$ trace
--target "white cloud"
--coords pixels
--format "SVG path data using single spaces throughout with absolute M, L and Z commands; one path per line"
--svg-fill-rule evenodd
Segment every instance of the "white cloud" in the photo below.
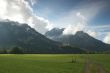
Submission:
M 36 4 L 38 0 L 30 0 L 30 1 L 32 5 Z
M 82 31 L 84 29 L 84 25 L 83 25 L 79 23 L 75 26 L 71 25 L 68 25 L 63 32 L 64 35 L 73 34 L 73 35 L 78 31 Z
M 87 33 L 91 36 L 95 38 L 96 38 L 98 33 L 97 33 L 94 31 L 88 30 Z
M 69 13 L 65 14 L 65 16 L 60 19 L 59 22 L 61 21 L 60 25 L 61 24 L 64 24 L 62 25 L 66 28 L 63 33 L 64 34 L 74 34 L 78 31 L 84 31 L 90 35 L 94 37 L 96 36 L 97 32 L 94 31 L 89 29 L 88 27 L 87 29 L 88 24 L 86 23 L 96 16 L 97 13 L 101 11 L 100 10 L 104 7 L 104 4 L 101 4 L 104 2 L 95 2 L 97 3 L 92 3 L 84 5 L 82 5 L 78 7 L 74 10 L 70 11 Z M 67 25 L 68 24 L 70 25 Z
M 76 15 L 77 16 L 83 20 L 87 20 L 86 19 L 80 12 L 77 12 Z
M 63 32 L 64 35 L 70 34 L 74 34 L 78 31 L 83 31 L 85 29 L 86 23 L 85 24 L 86 20 L 85 16 L 84 16 L 79 12 L 76 13 L 77 18 L 79 18 L 79 22 L 77 22 L 75 26 L 74 24 L 72 25 L 68 25 L 64 31 Z
M 109 33 L 104 37 L 103 41 L 106 43 L 110 44 L 110 33 Z
M 38 31 L 42 33 L 44 33 L 48 30 L 52 28 L 52 24 L 47 20 L 42 17 L 36 16 L 38 15 L 34 14 L 34 12 L 30 5 L 29 6 L 29 2 L 26 0 L 0 0 L 0 19 L 8 19 L 13 21 L 17 21 L 21 23 L 26 23 L 30 25 L 30 26 L 34 28 Z M 36 3 L 38 1 L 32 0 L 31 1 L 32 5 Z
M 86 4 L 79 4 L 79 6 L 75 7 L 73 7 L 75 8 L 71 10 L 64 13 L 62 13 L 62 17 L 60 18 L 59 19 L 56 24 L 62 25 L 61 24 L 66 27 L 66 25 L 71 24 L 71 25 L 75 25 L 80 22 L 82 22 L 82 20 L 85 20 L 85 22 L 90 20 L 95 17 L 98 12 L 100 12 L 100 11 L 105 5 L 104 6 L 103 2 L 102 2 L 98 1 L 100 2 Z

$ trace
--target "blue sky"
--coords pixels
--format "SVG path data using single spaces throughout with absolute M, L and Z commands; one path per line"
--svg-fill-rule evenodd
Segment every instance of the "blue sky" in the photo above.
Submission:
M 93 25 L 101 25 L 110 24 L 110 19 L 109 21 L 110 17 L 110 0 L 37 0 L 36 4 L 32 7 L 34 8 L 36 14 L 39 16 L 43 17 L 53 22 L 55 22 L 61 18 L 62 16 L 62 19 L 64 15 L 68 14 L 68 12 L 78 9 L 80 9 L 79 7 L 86 5 L 89 6 L 89 3 L 92 7 L 91 3 L 95 4 L 96 3 L 102 2 L 101 4 L 106 6 L 102 8 L 93 18 L 94 19 L 89 20 L 88 23 L 88 24 Z M 91 11 L 90 15 L 92 13 Z M 85 7 L 86 9 L 86 6 Z M 93 11 L 94 13 L 94 10 Z
M 80 3 L 84 1 L 85 2 L 84 0 L 83 1 L 79 0 L 37 0 L 36 4 L 32 7 L 35 9 L 36 14 L 40 16 L 50 20 L 54 22 L 55 21 L 56 21 L 64 15 L 68 13 L 70 11 L 76 9 L 74 8 L 78 8 L 77 7 Z

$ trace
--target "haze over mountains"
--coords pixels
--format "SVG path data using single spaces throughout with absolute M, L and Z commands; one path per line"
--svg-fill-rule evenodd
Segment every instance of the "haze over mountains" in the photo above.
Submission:
M 86 33 L 82 31 L 78 31 L 75 35 L 63 35 L 64 28 L 60 29 L 59 28 L 55 28 L 45 33 L 45 36 L 41 34 L 34 29 L 29 26 L 26 24 L 21 24 L 17 22 L 11 21 L 7 20 L 9 21 L 1 21 L 0 24 L 0 49 L 9 49 L 15 46 L 21 47 L 24 53 L 76 53 L 93 52 L 97 52 L 110 51 L 110 45 L 108 44 L 103 43 L 103 42 L 92 37 Z
M 46 33 L 45 35 L 49 38 L 55 41 L 61 42 L 65 44 L 69 44 L 69 45 L 78 47 L 84 49 L 88 51 L 94 51 L 92 52 L 97 51 L 105 51 L 110 50 L 110 45 L 108 44 L 106 44 L 101 41 L 94 38 L 86 33 L 82 31 L 78 31 L 75 35 L 65 35 L 63 34 L 64 28 L 60 29 L 59 28 L 55 28 L 47 32 Z
M 24 53 L 81 53 L 85 52 L 81 49 L 75 47 L 67 46 L 63 46 L 62 43 L 56 42 L 51 40 L 47 38 L 43 35 L 36 31 L 32 28 L 26 24 L 21 24 L 17 22 L 9 21 L 2 22 L 1 20 L 0 25 L 0 49 L 9 49 L 15 46 L 21 47 Z

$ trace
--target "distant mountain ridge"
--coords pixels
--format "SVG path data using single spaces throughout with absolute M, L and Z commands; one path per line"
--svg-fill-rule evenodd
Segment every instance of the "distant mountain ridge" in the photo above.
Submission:
M 74 47 L 72 47 L 68 49 L 68 47 L 67 45 L 65 49 L 65 46 L 62 45 L 62 43 L 56 42 L 49 39 L 43 35 L 36 31 L 32 28 L 26 24 L 21 24 L 17 22 L 10 21 L 2 22 L 1 20 L 0 25 L 0 49 L 4 49 L 2 48 L 8 49 L 13 48 L 11 47 L 16 46 L 21 47 L 24 53 L 77 53 L 84 52 L 84 51 L 78 48 L 77 49 Z
M 63 35 L 63 30 L 62 29 L 58 29 L 58 27 L 56 32 L 58 33 L 59 30 L 61 34 L 60 34 L 56 36 L 54 36 L 55 34 L 54 32 L 54 35 L 51 35 L 53 31 L 53 28 L 52 30 L 45 33 L 46 36 L 51 39 L 55 41 L 61 42 L 65 44 L 69 44 L 69 45 L 78 47 L 83 49 L 87 51 L 88 51 L 92 52 L 90 51 L 94 52 L 96 51 L 97 52 L 106 51 L 110 50 L 110 45 L 108 44 L 106 44 L 101 41 L 94 38 L 86 33 L 82 31 L 78 31 L 75 35 Z M 55 28 L 54 31 L 55 33 Z M 62 34 L 61 32 L 62 30 Z
M 32 28 L 30 27 L 26 24 L 20 24 L 16 22 L 0 22 L 0 47 L 3 48 L 1 47 L 6 48 L 15 46 L 19 46 L 25 48 L 24 52 L 25 51 L 28 52 L 29 50 L 34 53 L 35 51 L 35 53 L 38 52 L 38 53 L 43 52 L 41 53 L 45 52 L 46 54 L 46 50 L 44 48 L 48 49 L 47 54 L 49 51 L 53 52 L 51 51 L 56 50 L 57 47 L 58 49 L 58 43 L 50 40 L 48 39 L 44 36 L 37 32 Z M 29 49 L 30 48 L 32 49 Z M 36 48 L 38 49 L 35 49 Z

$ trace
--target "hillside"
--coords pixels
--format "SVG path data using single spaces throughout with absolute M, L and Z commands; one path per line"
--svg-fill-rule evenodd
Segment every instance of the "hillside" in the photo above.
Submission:
M 38 32 L 26 24 L 21 24 L 17 22 L 9 21 L 7 22 L 0 22 L 0 47 L 1 49 L 6 48 L 4 49 L 9 49 L 15 46 L 21 47 L 24 53 L 75 53 L 74 49 L 78 50 L 75 48 L 71 48 L 71 51 L 71 52 L 67 50 L 70 50 L 70 49 L 65 49 L 61 48 L 62 44 L 51 40 L 47 38 L 43 35 Z M 82 50 L 78 51 L 81 52 L 81 51 Z M 83 53 L 83 50 L 82 51 Z
M 60 29 L 57 28 L 56 32 L 54 28 L 53 30 L 47 32 L 45 35 L 49 38 L 55 41 L 61 42 L 65 44 L 69 44 L 69 45 L 78 47 L 83 49 L 87 51 L 94 52 L 99 52 L 106 51 L 110 50 L 110 45 L 108 44 L 106 44 L 101 41 L 94 38 L 86 33 L 82 31 L 78 31 L 75 35 L 65 35 L 61 34 L 63 33 L 63 31 L 64 30 Z M 58 33 L 60 30 L 61 35 L 60 33 L 59 35 L 55 36 L 57 34 L 52 35 L 52 33 L 53 31 Z M 62 33 L 61 32 L 62 30 Z

